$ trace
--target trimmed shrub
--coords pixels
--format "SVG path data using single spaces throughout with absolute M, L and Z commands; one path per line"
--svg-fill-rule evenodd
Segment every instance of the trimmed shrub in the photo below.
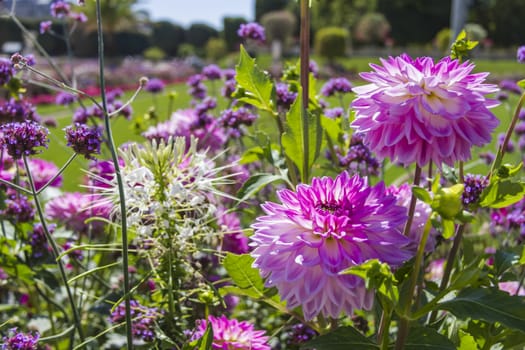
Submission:
M 354 32 L 354 37 L 357 42 L 368 44 L 383 44 L 388 36 L 391 28 L 390 24 L 383 14 L 374 12 L 366 14 L 360 18 L 356 25 Z
M 231 52 L 239 49 L 239 46 L 242 41 L 240 37 L 238 36 L 237 32 L 241 24 L 247 23 L 246 19 L 239 17 L 223 17 L 223 36 L 226 46 L 227 50 Z
M 159 48 L 164 51 L 166 55 L 171 56 L 175 56 L 178 54 L 178 50 L 181 44 L 185 43 L 185 32 L 184 28 L 178 25 L 172 23 L 168 21 L 161 21 L 153 24 L 153 29 L 152 33 L 151 40 L 152 45 Z
M 206 47 L 206 56 L 208 59 L 216 61 L 224 57 L 227 53 L 227 49 L 226 44 L 224 40 L 219 38 L 212 38 L 207 42 Z
M 166 54 L 161 48 L 154 46 L 150 47 L 143 52 L 143 57 L 148 60 L 155 62 L 163 60 L 166 56 Z
M 261 23 L 265 28 L 267 39 L 269 41 L 273 41 L 275 40 L 283 42 L 281 43 L 286 43 L 287 39 L 291 36 L 294 30 L 296 21 L 295 16 L 289 11 L 284 10 L 282 11 L 276 11 L 270 12 L 264 15 L 261 20 Z
M 346 51 L 348 43 L 350 38 L 350 34 L 348 30 L 344 28 L 338 27 L 326 27 L 317 31 L 315 38 L 315 50 L 317 54 L 328 59 L 328 60 L 332 60 L 337 57 L 341 57 L 345 56 Z

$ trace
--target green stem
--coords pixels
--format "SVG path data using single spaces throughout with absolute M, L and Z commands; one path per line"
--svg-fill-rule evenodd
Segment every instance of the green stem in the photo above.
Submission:
M 309 41 L 310 25 L 309 0 L 300 0 L 300 19 L 301 23 L 300 34 L 300 79 L 302 94 L 302 108 L 301 115 L 303 139 L 303 168 L 301 181 L 304 183 L 308 183 L 310 174 L 309 161 L 310 157 L 309 146 L 309 134 L 308 115 L 309 93 Z
M 104 69 L 104 48 L 103 37 L 102 20 L 100 0 L 96 0 L 97 25 L 98 41 L 98 49 L 100 77 L 100 84 L 102 104 L 104 113 L 104 123 L 107 136 L 107 143 L 110 150 L 115 170 L 115 174 L 118 186 L 121 222 L 122 248 L 122 273 L 123 273 L 126 329 L 127 345 L 127 350 L 133 350 L 132 320 L 131 315 L 131 303 L 130 286 L 128 266 L 128 242 L 126 202 L 123 181 L 115 145 L 113 138 L 107 105 Z
M 406 236 L 408 236 L 412 225 L 417 199 L 414 194 L 412 194 L 411 199 L 409 206 L 408 217 L 403 233 Z M 421 176 L 421 169 L 417 164 L 416 166 L 414 176 L 413 185 L 418 186 L 420 182 Z
M 405 305 L 403 315 L 401 315 L 398 332 L 398 336 L 395 348 L 397 350 L 403 350 L 410 327 L 409 322 L 413 297 L 419 276 L 423 260 L 426 245 L 429 235 L 431 227 L 431 220 L 429 219 L 426 223 L 424 229 L 418 248 L 416 259 L 414 263 L 414 271 L 412 272 L 409 287 L 406 296 L 408 299 Z
M 465 227 L 466 225 L 462 224 L 457 227 L 455 236 L 452 247 L 450 251 L 446 261 L 444 273 L 440 285 L 439 290 L 440 292 L 446 289 L 449 281 L 456 257 L 460 247 Z M 429 323 L 434 322 L 437 316 L 437 311 L 434 311 L 430 317 Z
M 52 178 L 41 188 L 37 191 L 37 194 L 39 194 L 43 192 L 52 182 L 62 174 L 72 161 L 76 158 L 77 154 L 78 153 L 74 153 L 66 162 Z M 26 171 L 29 171 L 29 169 L 26 169 Z
M 29 167 L 27 159 L 25 155 L 23 155 L 23 161 L 27 171 L 28 182 L 29 181 L 36 207 L 45 237 L 52 249 L 53 256 L 56 260 L 62 280 L 64 284 L 70 305 L 71 305 L 75 325 L 77 329 L 81 342 L 85 340 L 82 328 L 79 314 L 73 295 L 69 286 L 64 267 L 61 259 L 58 259 L 60 252 L 57 244 L 51 235 L 48 228 L 45 218 L 36 189 L 31 172 L 29 171 Z
M 377 339 L 378 337 L 378 342 L 380 345 L 380 350 L 388 350 L 388 346 L 390 341 L 389 336 L 389 329 L 391 321 L 392 311 L 383 309 L 383 311 L 381 317 L 380 324 L 378 328 L 378 332 Z
M 282 147 L 281 137 L 285 131 L 284 129 L 284 125 L 282 121 L 281 116 L 279 113 L 275 118 L 276 120 L 279 132 L 279 136 L 280 148 L 281 155 L 284 155 L 287 168 L 288 168 L 288 174 L 290 178 L 290 180 L 294 187 L 298 184 L 298 177 L 296 168 L 292 161 L 288 156 L 284 154 L 283 145 Z
M 513 117 L 509 126 L 507 130 L 503 141 L 499 148 L 495 159 L 492 165 L 488 178 L 497 170 L 501 164 L 503 158 L 505 154 L 507 146 L 510 141 L 512 134 L 517 123 L 519 119 L 519 115 L 525 101 L 525 93 L 523 93 L 520 98 L 516 107 Z

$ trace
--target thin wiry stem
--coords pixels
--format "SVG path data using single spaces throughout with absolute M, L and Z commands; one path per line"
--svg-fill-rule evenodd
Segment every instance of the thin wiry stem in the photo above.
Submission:
M 96 0 L 97 25 L 98 39 L 98 55 L 99 61 L 101 97 L 104 114 L 104 123 L 107 136 L 107 143 L 110 150 L 115 170 L 115 175 L 118 185 L 121 219 L 122 251 L 122 269 L 124 280 L 124 291 L 127 349 L 133 350 L 132 320 L 131 315 L 131 303 L 130 286 L 128 266 L 128 234 L 127 229 L 126 206 L 124 187 L 117 152 L 113 138 L 107 104 L 104 71 L 104 52 L 103 33 L 100 0 Z
M 82 328 L 80 316 L 72 293 L 70 289 L 64 267 L 61 259 L 58 259 L 60 252 L 57 244 L 51 235 L 48 228 L 36 189 L 26 156 L 24 154 L 23 161 L 27 171 L 28 182 L 29 181 L 35 204 L 46 239 L 51 246 L 53 255 L 59 268 L 60 275 L 65 287 L 68 298 L 72 309 L 75 326 L 77 329 L 81 342 L 85 340 Z

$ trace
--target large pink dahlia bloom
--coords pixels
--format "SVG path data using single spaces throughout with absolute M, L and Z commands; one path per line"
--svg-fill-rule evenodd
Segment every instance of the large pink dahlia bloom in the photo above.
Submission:
M 398 161 L 404 164 L 416 163 L 420 166 L 425 166 L 431 160 L 439 166 L 443 163 L 453 166 L 455 161 L 465 161 L 471 158 L 471 146 L 482 146 L 490 142 L 492 132 L 500 122 L 488 109 L 496 106 L 498 101 L 484 97 L 498 90 L 497 86 L 483 83 L 488 73 L 470 74 L 475 65 L 467 62 L 460 63 L 447 57 L 436 63 L 429 57 L 413 59 L 407 55 L 380 60 L 382 65 L 370 65 L 375 71 L 361 74 L 362 79 L 372 83 L 352 89 L 358 96 L 351 105 L 356 112 L 352 127 L 358 132 L 363 134 L 365 144 L 381 158 L 388 157 L 393 161 Z
M 240 322 L 235 319 L 229 319 L 224 315 L 220 317 L 208 316 L 208 320 L 211 325 L 213 333 L 213 338 L 212 349 L 233 350 L 271 350 L 271 347 L 267 344 L 269 337 L 265 335 L 265 331 L 255 330 L 253 324 L 245 321 Z M 195 340 L 201 338 L 205 333 L 207 326 L 207 320 L 199 320 L 195 332 L 190 340 Z
M 366 290 L 363 279 L 352 275 L 339 275 L 341 271 L 371 259 L 376 259 L 397 266 L 414 254 L 406 247 L 411 241 L 397 229 L 406 221 L 406 209 L 396 204 L 397 197 L 386 194 L 384 183 L 372 187 L 367 185 L 367 180 L 356 176 L 351 177 L 345 171 L 333 179 L 326 177 L 313 179 L 311 185 L 298 185 L 296 191 L 282 190 L 277 193 L 282 204 L 267 202 L 261 206 L 267 215 L 259 217 L 253 227 L 255 231 L 251 238 L 254 249 L 251 254 L 255 259 L 254 266 L 259 269 L 268 286 L 276 286 L 282 298 L 290 309 L 301 306 L 306 319 L 310 320 L 319 314 L 336 318 L 343 312 L 351 314 L 354 309 L 370 309 L 373 299 L 373 292 Z

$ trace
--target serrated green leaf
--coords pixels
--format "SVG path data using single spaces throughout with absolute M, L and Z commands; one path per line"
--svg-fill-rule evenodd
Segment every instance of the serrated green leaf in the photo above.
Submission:
M 329 137 L 334 141 L 339 141 L 343 133 L 341 126 L 339 121 L 325 116 L 323 116 L 325 115 L 321 116 L 321 125 L 324 130 Z
M 299 87 L 298 95 L 287 114 L 286 119 L 285 131 L 281 137 L 281 142 L 283 146 L 285 153 L 299 169 L 303 182 L 307 182 L 306 176 L 318 155 L 322 139 L 321 136 L 320 118 L 314 114 L 304 110 L 302 104 L 302 91 Z
M 244 201 L 250 198 L 263 188 L 265 186 L 278 181 L 282 181 L 286 180 L 280 175 L 266 174 L 256 174 L 250 177 L 242 186 L 238 191 L 237 196 L 239 199 L 239 203 Z
M 346 350 L 350 349 L 369 350 L 378 350 L 379 346 L 352 327 L 342 327 L 325 335 L 322 335 L 302 345 L 301 345 L 300 349 L 332 350 Z
M 191 342 L 183 347 L 183 350 L 210 350 L 212 349 L 213 341 L 213 330 L 210 322 L 208 322 L 206 329 L 206 330 L 202 336 L 198 339 Z
M 429 204 L 432 202 L 432 198 L 429 192 L 425 189 L 421 187 L 415 186 L 413 186 L 412 189 L 412 193 L 420 200 L 428 204 Z
M 410 329 L 410 331 L 403 349 L 408 350 L 455 350 L 456 346 L 445 336 L 438 333 L 435 329 L 431 328 L 423 327 L 415 327 Z
M 243 97 L 238 98 L 243 102 L 251 104 L 259 109 L 274 113 L 275 105 L 273 95 L 274 97 L 274 86 L 270 76 L 256 65 L 255 59 L 252 59 L 241 44 L 239 64 L 236 67 L 236 79 L 237 83 L 244 91 Z
M 494 179 L 484 190 L 481 197 L 480 205 L 481 207 L 498 208 L 503 208 L 509 206 L 518 202 L 525 197 L 525 182 L 520 181 L 516 182 L 509 179 L 502 180 L 500 179 Z
M 258 270 L 252 267 L 254 259 L 249 254 L 237 255 L 228 252 L 223 261 L 223 265 L 237 287 L 241 289 L 245 294 L 249 293 L 252 298 L 261 298 L 265 297 L 265 291 L 263 279 L 261 277 Z
M 468 288 L 461 291 L 454 299 L 437 304 L 439 309 L 448 310 L 457 317 L 461 319 L 471 318 L 477 320 L 483 320 L 490 323 L 498 322 L 510 328 L 522 331 L 525 331 L 525 298 L 517 296 L 512 296 L 507 293 L 495 288 Z

